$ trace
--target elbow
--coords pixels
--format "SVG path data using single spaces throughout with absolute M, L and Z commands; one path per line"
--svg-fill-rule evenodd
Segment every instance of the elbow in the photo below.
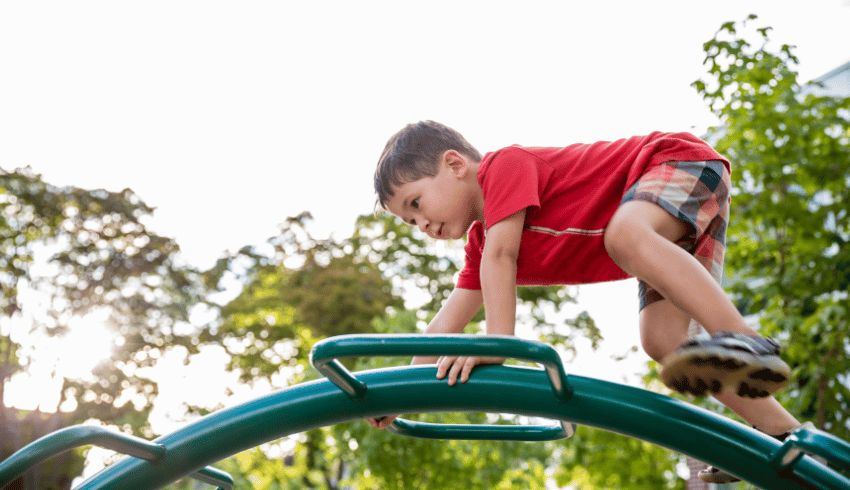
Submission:
M 499 246 L 488 248 L 486 246 L 483 254 L 482 261 L 486 262 L 503 264 L 508 263 L 516 264 L 520 250 L 516 247 L 509 247 Z

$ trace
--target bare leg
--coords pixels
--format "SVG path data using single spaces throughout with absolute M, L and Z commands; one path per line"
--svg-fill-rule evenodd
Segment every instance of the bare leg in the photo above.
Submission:
M 725 330 L 748 335 L 759 335 L 756 331 L 750 328 L 719 285 L 705 268 L 690 254 L 674 243 L 689 231 L 689 225 L 667 213 L 663 208 L 647 201 L 629 201 L 619 208 L 609 224 L 605 237 L 605 246 L 613 260 L 625 271 L 645 281 L 690 317 L 695 319 L 711 334 Z
M 730 390 L 726 390 L 714 396 L 714 397 L 760 431 L 770 435 L 780 435 L 802 425 L 772 396 L 754 399 L 741 397 Z
M 649 305 L 640 312 L 640 320 L 641 340 L 645 351 L 658 362 L 666 355 L 674 350 L 688 339 L 688 329 L 691 317 L 666 299 Z M 757 399 L 739 397 L 733 390 L 725 390 L 714 397 L 756 428 L 770 435 L 779 435 L 799 426 L 799 422 L 772 397 Z

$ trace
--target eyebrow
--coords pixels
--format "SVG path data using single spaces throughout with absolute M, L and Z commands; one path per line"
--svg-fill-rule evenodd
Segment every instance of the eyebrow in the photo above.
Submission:
M 407 210 L 409 206 L 408 202 L 409 202 L 410 198 L 409 194 L 403 201 L 403 206 L 401 211 L 403 212 Z M 401 216 L 402 221 L 409 224 L 411 219 Z

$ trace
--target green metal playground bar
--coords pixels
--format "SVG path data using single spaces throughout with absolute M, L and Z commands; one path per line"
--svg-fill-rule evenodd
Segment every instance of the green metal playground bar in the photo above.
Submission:
M 653 443 L 690 456 L 723 469 L 763 489 L 813 489 L 850 490 L 850 479 L 807 454 L 818 455 L 835 467 L 850 471 L 850 443 L 815 429 L 800 429 L 782 443 L 753 429 L 693 405 L 641 389 L 566 373 L 557 352 L 546 344 L 509 337 L 452 335 L 358 335 L 329 338 L 315 345 L 310 360 L 328 379 L 299 384 L 202 418 L 153 442 L 80 425 L 60 430 L 26 446 L 0 464 L 0 490 L 32 466 L 62 451 L 84 445 L 100 445 L 128 455 L 78 485 L 77 490 L 108 489 L 157 489 L 188 475 L 225 490 L 233 488 L 232 477 L 208 465 L 272 440 L 316 428 L 365 418 L 407 413 L 462 411 L 515 414 L 554 420 L 553 426 L 465 426 L 415 423 L 398 418 L 390 430 L 404 436 L 474 440 L 501 439 L 537 441 L 568 437 L 577 425 L 596 427 Z M 478 366 L 467 383 L 451 386 L 435 377 L 435 366 L 409 366 L 350 373 L 337 359 L 367 356 L 408 356 L 413 355 L 476 355 L 514 358 L 543 364 L 544 369 L 513 366 Z

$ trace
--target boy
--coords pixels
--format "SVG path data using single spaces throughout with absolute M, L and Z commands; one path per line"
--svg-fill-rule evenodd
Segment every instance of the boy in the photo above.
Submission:
M 377 165 L 375 186 L 380 206 L 435 239 L 458 239 L 468 234 L 465 264 L 456 287 L 426 330 L 427 334 L 460 333 L 483 304 L 488 334 L 514 335 L 517 285 L 579 284 L 623 279 L 634 276 L 639 279 L 641 343 L 645 353 L 662 364 L 662 381 L 676 391 L 698 395 L 710 393 L 758 429 L 779 438 L 800 424 L 770 395 L 788 381 L 791 369 L 778 357 L 779 345 L 750 328 L 720 286 L 729 203 L 730 163 L 693 135 L 658 133 L 611 142 L 572 145 L 564 148 L 529 148 L 513 146 L 483 156 L 457 132 L 438 123 L 427 121 L 406 126 L 389 140 Z M 466 382 L 475 365 L 501 363 L 503 359 L 468 357 L 416 358 L 414 364 L 436 363 L 438 380 L 448 376 L 448 383 Z M 692 318 L 713 336 L 706 340 L 689 340 L 688 331 Z M 731 476 L 711 466 L 699 476 L 712 482 L 728 481 Z M 374 427 L 386 428 L 396 417 L 368 420 Z

